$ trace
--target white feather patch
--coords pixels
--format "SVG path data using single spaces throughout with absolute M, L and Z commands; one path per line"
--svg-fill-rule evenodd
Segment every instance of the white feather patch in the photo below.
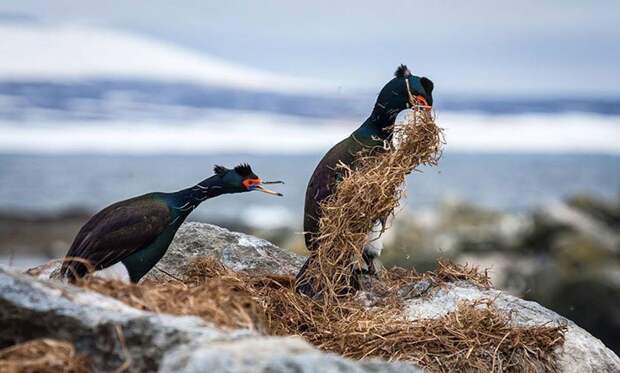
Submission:
M 384 247 L 383 243 L 383 239 L 381 236 L 381 229 L 382 225 L 378 220 L 374 225 L 372 229 L 368 234 L 368 244 L 364 248 L 364 250 L 368 256 L 372 257 L 376 257 L 380 255 Z
M 119 262 L 111 266 L 95 272 L 94 275 L 98 277 L 110 280 L 117 280 L 122 281 L 128 283 L 130 282 L 130 278 L 128 270 L 122 262 Z

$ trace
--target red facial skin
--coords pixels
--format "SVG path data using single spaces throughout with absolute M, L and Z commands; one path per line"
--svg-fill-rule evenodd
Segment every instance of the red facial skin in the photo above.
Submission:
M 262 183 L 262 180 L 258 178 L 256 179 L 246 179 L 242 182 L 244 186 L 248 191 L 252 186 L 259 185 Z

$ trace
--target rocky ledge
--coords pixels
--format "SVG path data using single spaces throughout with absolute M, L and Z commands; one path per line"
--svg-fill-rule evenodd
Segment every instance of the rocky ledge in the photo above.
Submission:
M 39 337 L 55 338 L 73 343 L 78 351 L 90 357 L 95 371 L 109 371 L 128 363 L 131 371 L 228 372 L 286 372 L 290 371 L 311 372 L 389 372 L 422 371 L 418 367 L 405 363 L 392 363 L 379 360 L 354 361 L 320 351 L 297 337 L 266 337 L 249 330 L 223 330 L 196 317 L 156 314 L 137 310 L 111 298 L 49 279 L 53 269 L 48 266 L 44 272 L 41 268 L 30 270 L 30 274 L 38 274 L 39 278 L 0 270 L 0 348 Z M 600 341 L 572 322 L 533 302 L 528 302 L 493 289 L 483 289 L 467 282 L 457 282 L 438 287 L 423 287 L 420 292 L 406 300 L 406 317 L 411 319 L 438 318 L 454 310 L 461 301 L 488 299 L 500 310 L 511 314 L 515 323 L 523 325 L 567 325 L 565 344 L 558 352 L 560 370 L 566 372 L 620 372 L 620 359 Z M 304 259 L 260 239 L 206 224 L 189 223 L 181 227 L 170 249 L 157 267 L 173 276 L 180 276 L 194 256 L 215 256 L 232 269 L 273 273 L 290 273 L 298 269 Z M 154 270 L 152 277 L 162 276 L 163 272 Z

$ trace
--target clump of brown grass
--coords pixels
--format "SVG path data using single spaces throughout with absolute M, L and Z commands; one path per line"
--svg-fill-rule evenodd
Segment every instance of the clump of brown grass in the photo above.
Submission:
M 96 277 L 91 276 L 78 280 L 78 285 L 115 298 L 135 308 L 158 313 L 166 313 L 178 315 L 195 315 L 226 328 L 252 328 L 261 324 L 261 320 L 257 319 L 262 313 L 257 302 L 249 295 L 247 285 L 244 281 L 244 276 L 236 276 L 215 259 L 211 258 L 203 258 L 192 265 L 186 276 L 186 281 L 146 282 L 140 285 L 126 283 L 119 281 L 109 281 Z M 195 273 L 198 265 L 202 269 L 200 282 Z M 203 280 L 209 278 L 208 283 Z
M 476 285 L 482 288 L 491 288 L 492 284 L 487 269 L 481 272 L 478 267 L 466 264 L 464 265 L 457 265 L 451 262 L 440 259 L 437 264 L 437 269 L 427 274 L 437 283 L 463 281 L 467 281 Z
M 298 334 L 321 349 L 337 353 L 350 358 L 381 357 L 390 360 L 402 360 L 414 362 L 431 371 L 477 371 L 502 372 L 508 370 L 527 372 L 554 371 L 556 367 L 553 349 L 564 342 L 563 326 L 518 327 L 512 324 L 510 318 L 502 314 L 490 303 L 463 303 L 454 311 L 440 318 L 414 321 L 403 318 L 403 310 L 396 304 L 372 308 L 361 307 L 358 303 L 348 301 L 343 303 L 337 312 L 325 313 L 321 305 L 306 306 L 302 313 L 295 311 L 300 305 L 294 305 L 287 297 L 275 303 L 276 309 L 286 315 L 285 319 L 277 318 L 271 328 L 281 335 Z
M 380 357 L 390 360 L 403 360 L 417 363 L 432 371 L 448 371 L 478 369 L 498 372 L 508 368 L 517 371 L 551 371 L 555 369 L 555 348 L 563 343 L 564 331 L 563 326 L 543 326 L 525 327 L 513 325 L 509 315 L 502 314 L 489 302 L 463 303 L 454 311 L 438 319 L 410 321 L 406 319 L 401 298 L 389 295 L 378 306 L 366 307 L 354 296 L 340 297 L 338 304 L 330 304 L 298 294 L 294 289 L 294 278 L 290 276 L 252 274 L 232 271 L 221 264 L 216 258 L 196 258 L 189 268 L 183 281 L 149 282 L 137 285 L 106 281 L 91 277 L 80 281 L 79 285 L 107 294 L 135 307 L 151 311 L 185 315 L 196 315 L 227 328 L 251 328 L 265 334 L 282 336 L 299 335 L 319 348 L 351 358 Z M 401 286 L 427 278 L 438 285 L 446 281 L 466 280 L 488 285 L 488 277 L 473 268 L 442 262 L 436 272 L 421 274 L 401 269 L 387 271 L 385 282 L 395 294 Z
M 298 286 L 311 285 L 314 296 L 322 296 L 327 301 L 350 291 L 355 270 L 362 266 L 362 249 L 368 242 L 368 235 L 376 221 L 385 221 L 399 205 L 406 176 L 422 165 L 436 165 L 440 157 L 443 140 L 442 130 L 437 126 L 431 113 L 421 109 L 416 109 L 408 116 L 406 124 L 393 129 L 393 137 L 398 140 L 398 147 L 393 142 L 385 142 L 383 149 L 366 148 L 358 152 L 352 168 L 342 164 L 337 165 L 344 176 L 336 186 L 335 192 L 321 203 L 321 217 L 319 223 L 318 248 L 311 253 L 307 269 L 298 280 Z
M 9 373 L 56 373 L 60 372 L 67 373 L 85 373 L 91 371 L 88 360 L 83 356 L 77 354 L 73 345 L 67 342 L 51 339 L 36 339 L 27 342 L 8 347 L 4 349 L 0 350 L 0 372 Z
M 436 270 L 419 274 L 413 269 L 406 269 L 398 267 L 394 267 L 381 273 L 380 280 L 372 283 L 368 290 L 383 297 L 398 296 L 403 297 L 408 293 L 400 294 L 400 290 L 405 290 L 413 284 L 416 284 L 424 280 L 428 280 L 429 285 L 443 286 L 445 283 L 461 281 L 465 281 L 485 289 L 491 288 L 492 284 L 487 270 L 481 271 L 478 267 L 467 264 L 463 265 L 459 265 L 443 259 L 439 259 Z

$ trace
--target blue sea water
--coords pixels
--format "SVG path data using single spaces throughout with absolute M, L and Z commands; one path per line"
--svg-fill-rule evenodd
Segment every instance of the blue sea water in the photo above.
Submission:
M 195 212 L 195 216 L 215 220 L 241 219 L 244 223 L 260 225 L 288 225 L 296 228 L 300 226 L 305 186 L 321 154 L 294 155 L 227 154 L 211 155 L 23 155 L 0 154 L 0 210 L 15 210 L 23 212 L 55 211 L 75 207 L 97 210 L 115 201 L 152 191 L 174 191 L 193 184 L 211 175 L 213 165 L 217 163 L 229 166 L 242 162 L 249 162 L 257 174 L 265 179 L 281 179 L 286 181 L 286 185 L 274 186 L 286 196 L 279 198 L 256 192 L 224 196 L 208 201 Z M 405 208 L 415 211 L 435 207 L 446 199 L 461 200 L 500 210 L 518 211 L 537 207 L 576 194 L 587 194 L 604 198 L 618 199 L 620 195 L 620 156 L 611 155 L 563 154 L 493 154 L 453 153 L 447 152 L 442 158 L 439 165 L 408 176 Z

